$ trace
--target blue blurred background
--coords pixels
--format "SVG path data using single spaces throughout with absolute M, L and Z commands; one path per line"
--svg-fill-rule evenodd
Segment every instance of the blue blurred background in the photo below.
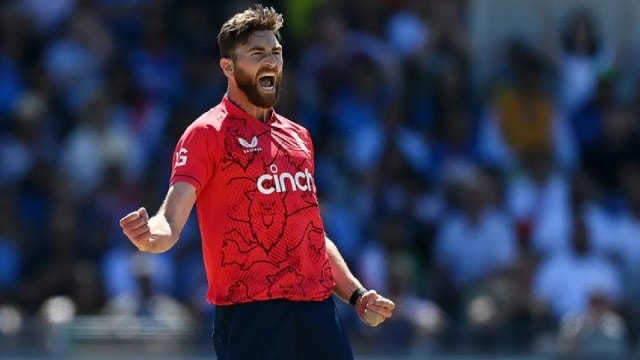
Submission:
M 363 326 L 348 305 L 339 307 L 359 358 L 393 358 L 474 359 L 481 355 L 504 359 L 625 359 L 637 353 L 640 330 L 640 95 L 640 2 L 629 0 L 282 0 L 262 2 L 284 12 L 285 86 L 277 111 L 308 127 L 315 141 L 319 195 L 327 230 L 360 280 L 397 301 L 396 316 L 378 329 Z M 176 248 L 162 255 L 138 254 L 121 233 L 118 218 L 142 205 L 155 212 L 166 191 L 174 145 L 188 124 L 222 98 L 226 81 L 218 67 L 217 31 L 226 17 L 253 4 L 249 1 L 145 0 L 0 0 L 0 356 L 56 358 L 212 358 L 211 325 L 215 308 L 204 301 L 206 286 L 196 218 L 191 218 Z

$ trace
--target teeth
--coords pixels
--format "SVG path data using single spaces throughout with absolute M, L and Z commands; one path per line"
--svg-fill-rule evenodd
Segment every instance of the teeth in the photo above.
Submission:
M 271 81 L 271 85 L 267 86 L 263 86 L 261 85 L 263 89 L 267 90 L 271 90 L 275 88 L 275 84 L 276 74 L 274 73 L 264 73 L 259 76 L 259 80 L 260 79 L 269 77 Z

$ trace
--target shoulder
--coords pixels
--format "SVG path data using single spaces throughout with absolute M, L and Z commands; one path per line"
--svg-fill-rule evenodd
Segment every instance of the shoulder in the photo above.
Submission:
M 308 130 L 303 126 L 291 120 L 286 117 L 276 113 L 276 119 L 278 123 L 283 129 L 287 129 L 288 130 L 293 131 L 299 134 L 303 134 L 308 137 L 310 138 Z
M 216 106 L 203 113 L 190 124 L 187 128 L 187 132 L 200 132 L 205 129 L 208 132 L 219 132 L 223 125 L 229 117 L 229 113 L 222 103 Z

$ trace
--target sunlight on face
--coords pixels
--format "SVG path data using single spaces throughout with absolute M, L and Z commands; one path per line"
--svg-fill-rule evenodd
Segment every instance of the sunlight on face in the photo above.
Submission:
M 271 108 L 278 102 L 281 90 L 283 60 L 282 55 L 282 47 L 278 41 L 274 33 L 270 31 L 255 31 L 248 39 L 246 43 L 238 47 L 235 52 L 236 56 L 234 60 L 234 79 L 239 89 L 247 96 L 248 100 L 256 106 L 264 108 Z

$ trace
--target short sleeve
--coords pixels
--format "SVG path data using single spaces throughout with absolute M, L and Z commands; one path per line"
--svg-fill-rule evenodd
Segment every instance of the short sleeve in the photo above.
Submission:
M 177 143 L 173 157 L 170 185 L 183 181 L 191 184 L 196 188 L 198 195 L 214 174 L 215 166 L 214 146 L 216 133 L 214 128 L 210 127 L 205 124 L 197 123 L 193 123 L 184 133 Z

